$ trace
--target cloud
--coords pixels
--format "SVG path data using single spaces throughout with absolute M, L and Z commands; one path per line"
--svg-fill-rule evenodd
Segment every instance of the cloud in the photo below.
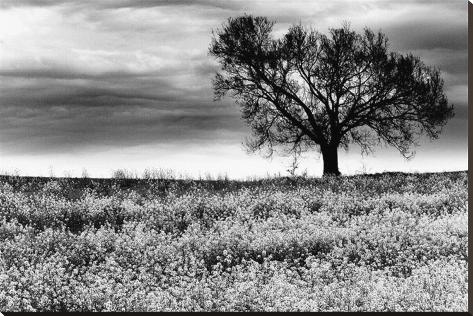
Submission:
M 224 142 L 239 144 L 249 132 L 241 120 L 239 110 L 231 99 L 213 103 L 211 80 L 219 65 L 207 54 L 212 29 L 219 27 L 228 17 L 245 13 L 268 16 L 276 21 L 275 34 L 282 35 L 290 25 L 299 22 L 325 32 L 331 27 L 339 27 L 343 21 L 350 21 L 354 29 L 360 30 L 365 26 L 382 30 L 389 36 L 392 49 L 417 54 L 428 64 L 439 67 L 444 77 L 449 100 L 458 106 L 457 116 L 448 125 L 444 138 L 466 145 L 465 138 L 467 82 L 467 23 L 466 4 L 460 2 L 404 1 L 400 2 L 382 1 L 231 1 L 189 0 L 169 1 L 95 0 L 83 1 L 61 0 L 3 0 L 0 5 L 0 148 L 2 155 L 18 153 L 28 154 L 55 153 L 67 151 L 84 152 L 109 148 L 118 148 L 140 144 L 192 144 L 199 146 Z
M 68 5 L 86 8 L 103 9 L 137 8 L 152 8 L 166 6 L 192 6 L 215 7 L 224 9 L 229 8 L 235 8 L 235 3 L 230 1 L 208 0 L 84 0 L 80 1 L 74 0 L 4 0 L 0 6 L 4 8 L 29 6 L 40 7 L 63 6 Z
M 212 139 L 215 133 L 226 134 L 241 137 L 241 126 L 232 114 L 215 112 L 210 115 L 205 113 L 182 113 L 175 111 L 144 110 L 136 107 L 132 109 L 126 108 L 115 109 L 112 116 L 107 109 L 67 109 L 60 107 L 50 109 L 47 116 L 42 112 L 32 112 L 15 117 L 11 115 L 8 123 L 1 119 L 2 126 L 0 140 L 9 147 L 10 152 L 35 154 L 45 152 L 49 154 L 54 153 L 74 152 L 86 149 L 95 149 L 104 150 L 108 148 L 134 146 L 145 144 L 179 144 L 184 145 L 194 143 L 215 143 Z M 23 128 L 13 128 L 19 125 Z

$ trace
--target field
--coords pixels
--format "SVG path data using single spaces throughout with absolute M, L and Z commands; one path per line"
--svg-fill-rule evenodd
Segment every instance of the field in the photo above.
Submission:
M 284 178 L 248 182 L 224 181 L 105 179 L 88 179 L 0 177 L 0 311 L 467 311 L 467 256 L 468 172 L 453 172 L 439 174 L 406 174 L 396 173 L 320 179 Z

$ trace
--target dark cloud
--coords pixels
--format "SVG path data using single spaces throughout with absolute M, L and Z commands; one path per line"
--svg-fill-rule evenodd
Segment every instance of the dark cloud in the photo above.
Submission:
M 118 71 L 106 72 L 94 74 L 81 71 L 80 69 L 76 70 L 64 68 L 63 69 L 57 68 L 34 69 L 24 68 L 19 69 L 8 69 L 0 70 L 0 77 L 12 77 L 30 79 L 60 79 L 64 80 L 79 79 L 107 79 L 130 78 L 135 78 L 153 75 L 150 73 L 143 73 L 139 74 L 125 71 Z
M 138 145 L 143 144 L 206 142 L 214 141 L 216 131 L 220 130 L 219 135 L 237 135 L 243 128 L 237 108 L 226 102 L 213 102 L 209 80 L 204 88 L 196 88 L 184 84 L 173 85 L 169 79 L 170 73 L 150 73 L 138 74 L 130 72 L 122 72 L 94 74 L 66 69 L 35 70 L 22 69 L 0 72 L 0 77 L 5 83 L 10 77 L 19 81 L 12 87 L 6 85 L 0 86 L 0 143 L 12 153 L 68 152 L 83 150 L 89 148 L 101 148 Z M 197 63 L 196 69 L 189 71 L 198 76 L 208 76 L 212 67 L 205 63 Z
M 0 6 L 5 8 L 26 6 L 45 7 L 71 5 L 87 8 L 88 7 L 109 9 L 130 8 L 149 8 L 165 6 L 194 6 L 215 7 L 224 9 L 231 8 L 235 8 L 235 4 L 229 1 L 209 0 L 84 0 L 80 1 L 74 0 L 3 0 Z
M 65 91 L 61 94 L 37 95 L 25 95 L 20 100 L 14 99 L 19 103 L 0 107 L 0 142 L 9 148 L 9 152 L 60 152 L 92 147 L 128 146 L 151 143 L 170 143 L 205 142 L 214 141 L 214 132 L 219 130 L 230 135 L 240 132 L 243 126 L 236 108 L 227 104 L 215 103 L 210 100 L 200 99 L 192 101 L 193 97 L 181 93 L 174 98 L 160 94 L 158 90 L 152 95 L 146 95 L 137 91 L 121 91 L 93 89 L 80 89 L 76 87 L 73 91 Z M 9 104 L 10 100 L 2 95 L 0 101 L 4 105 Z
M 467 146 L 467 23 L 466 4 L 459 1 L 286 1 L 224 1 L 196 0 L 161 1 L 103 0 L 76 1 L 70 0 L 5 0 L 0 3 L 0 10 L 12 17 L 0 43 L 2 58 L 0 65 L 0 148 L 4 154 L 31 154 L 73 152 L 147 144 L 188 144 L 201 145 L 226 141 L 239 144 L 249 132 L 241 120 L 239 111 L 233 101 L 213 102 L 211 80 L 219 65 L 207 54 L 212 29 L 219 27 L 228 17 L 246 13 L 268 16 L 276 21 L 275 35 L 283 34 L 291 24 L 302 23 L 325 33 L 329 27 L 339 27 L 343 21 L 349 21 L 355 29 L 360 30 L 365 26 L 386 32 L 393 50 L 412 53 L 421 57 L 427 64 L 440 68 L 444 77 L 448 98 L 456 107 L 456 115 L 447 125 L 438 146 Z
M 419 21 L 414 21 L 402 22 L 397 25 L 387 27 L 385 32 L 389 34 L 390 41 L 396 43 L 396 46 L 401 49 L 411 50 L 422 49 L 438 49 L 463 50 L 467 49 L 467 39 L 468 31 L 464 23 L 460 23 L 456 20 L 455 23 L 443 23 L 440 21 L 421 20 Z
M 10 121 L 15 124 L 15 128 L 9 124 L 2 124 L 0 139 L 4 145 L 8 146 L 11 153 L 40 153 L 45 151 L 50 154 L 79 151 L 89 148 L 96 148 L 103 149 L 112 147 L 131 146 L 146 144 L 165 144 L 214 143 L 213 134 L 225 132 L 241 138 L 241 123 L 233 114 L 217 113 L 210 114 L 198 113 L 194 114 L 180 113 L 160 113 L 160 111 L 145 111 L 145 117 L 138 107 L 124 112 L 115 111 L 111 118 L 110 112 L 96 111 L 90 109 L 79 113 L 75 111 L 68 111 L 64 113 L 56 113 L 51 109 L 47 117 L 41 113 L 31 114 L 26 118 L 15 118 L 10 117 Z M 195 133 L 196 129 L 200 133 Z

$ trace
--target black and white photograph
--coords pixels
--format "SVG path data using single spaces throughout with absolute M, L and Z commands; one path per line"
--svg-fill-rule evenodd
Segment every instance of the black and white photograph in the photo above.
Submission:
M 0 0 L 0 313 L 19 312 L 395 312 L 468 312 L 468 5 L 467 0 L 174 0 Z

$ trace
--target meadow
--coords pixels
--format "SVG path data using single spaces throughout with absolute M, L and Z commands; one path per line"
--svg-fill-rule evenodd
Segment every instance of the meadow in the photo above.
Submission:
M 450 172 L 425 174 L 392 173 L 322 178 L 284 178 L 253 181 L 211 180 L 39 178 L 5 176 L 0 178 L 0 311 L 467 311 L 468 172 Z

